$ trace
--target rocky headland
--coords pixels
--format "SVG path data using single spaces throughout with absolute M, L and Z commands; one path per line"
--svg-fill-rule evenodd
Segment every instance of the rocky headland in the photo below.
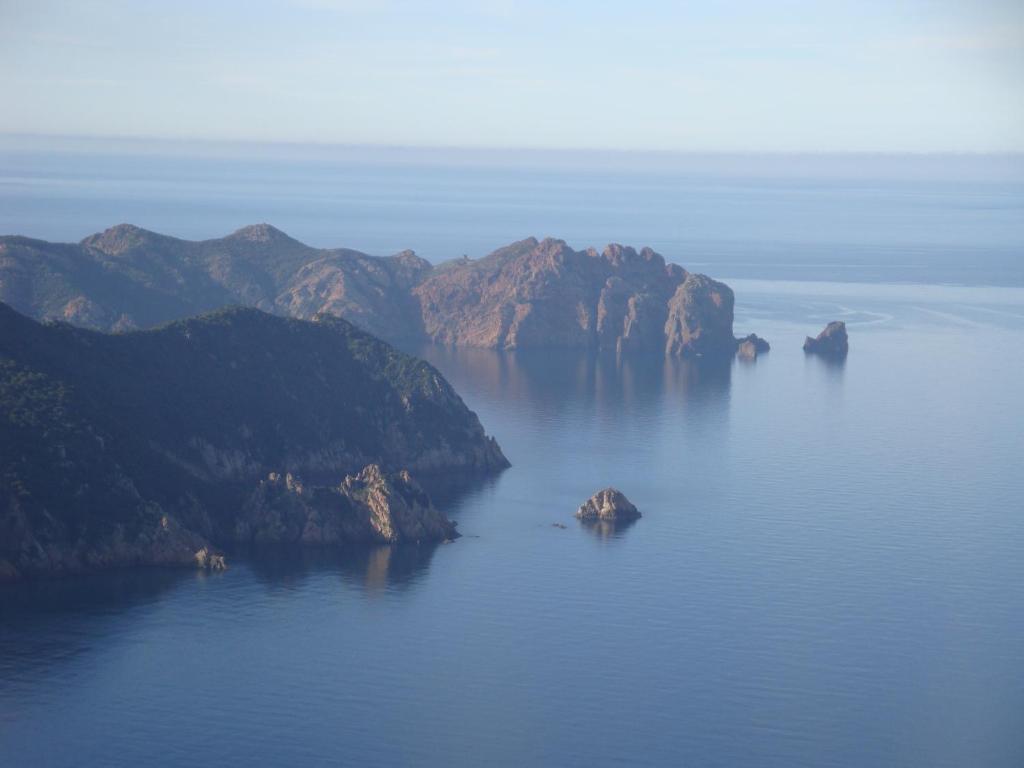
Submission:
M 251 306 L 277 314 L 309 320 L 323 313 L 341 317 L 384 339 L 503 349 L 545 346 L 656 353 L 685 357 L 732 356 L 740 344 L 733 336 L 734 293 L 727 285 L 669 262 L 652 250 L 612 244 L 602 249 L 573 250 L 564 240 L 530 238 L 508 245 L 481 259 L 461 259 L 434 266 L 408 250 L 390 257 L 374 257 L 350 249 L 314 249 L 265 224 L 246 227 L 226 237 L 202 241 L 179 240 L 124 224 L 69 245 L 13 236 L 0 238 L 0 300 L 37 319 L 56 319 L 100 330 L 146 328 L 229 305 Z
M 509 466 L 498 445 L 437 370 L 336 317 L 322 316 L 312 322 L 277 317 L 254 309 L 232 309 L 151 330 L 111 335 L 60 324 L 41 325 L 0 303 L 0 573 L 7 577 L 76 572 L 111 565 L 178 564 L 217 569 L 224 565 L 219 548 L 236 541 L 303 541 L 311 538 L 330 543 L 448 539 L 455 528 L 436 510 L 408 474 L 487 473 Z M 324 492 L 286 479 L 288 475 L 335 479 Z

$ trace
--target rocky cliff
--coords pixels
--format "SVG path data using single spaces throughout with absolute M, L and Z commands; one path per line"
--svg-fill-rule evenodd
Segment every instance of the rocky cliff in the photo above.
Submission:
M 342 543 L 392 544 L 410 541 L 433 541 L 453 539 L 458 536 L 454 524 L 433 506 L 428 496 L 406 471 L 385 474 L 378 465 L 369 465 L 357 474 L 348 476 L 337 486 L 308 486 L 295 476 L 272 473 L 260 483 L 243 505 L 235 521 L 234 540 L 256 543 L 294 543 L 331 545 Z
M 148 331 L 111 335 L 64 325 L 41 325 L 0 304 L 0 574 L 62 572 L 116 564 L 193 562 L 199 550 L 234 540 L 245 530 L 268 531 L 267 526 L 241 527 L 240 509 L 272 471 L 327 479 L 328 484 L 346 483 L 347 510 L 361 510 L 339 537 L 368 524 L 384 541 L 415 537 L 420 524 L 423 537 L 449 538 L 451 533 L 399 470 L 421 473 L 459 471 L 486 472 L 508 466 L 501 450 L 439 372 L 334 316 L 308 322 L 277 317 L 252 309 L 234 309 Z
M 446 344 L 512 349 L 521 347 L 556 346 L 618 350 L 667 349 L 670 305 L 677 293 L 704 309 L 703 297 L 698 300 L 696 293 L 706 291 L 707 285 L 691 279 L 686 289 L 688 274 L 677 265 L 669 265 L 653 250 L 610 245 L 603 250 L 574 251 L 562 240 L 548 239 L 539 242 L 532 238 L 513 244 L 477 261 L 465 260 L 440 265 L 412 291 L 420 301 L 425 335 L 433 341 Z M 668 350 L 675 353 L 699 353 L 689 336 Z M 727 323 L 731 332 L 732 308 L 729 304 Z
M 175 239 L 123 224 L 74 244 L 57 244 L 17 237 L 0 237 L 0 299 L 38 319 L 62 319 L 77 325 L 106 330 L 145 328 L 230 304 L 251 306 L 282 315 L 308 319 L 324 312 L 344 318 L 388 340 L 428 340 L 444 344 L 511 349 L 541 345 L 626 351 L 656 351 L 681 356 L 732 355 L 738 346 L 732 335 L 734 297 L 728 286 L 669 263 L 654 251 L 613 244 L 601 249 L 574 250 L 561 240 L 527 238 L 477 260 L 463 259 L 433 267 L 410 251 L 382 259 L 346 249 L 317 249 L 304 245 L 266 224 L 244 228 L 225 238 L 194 242 Z

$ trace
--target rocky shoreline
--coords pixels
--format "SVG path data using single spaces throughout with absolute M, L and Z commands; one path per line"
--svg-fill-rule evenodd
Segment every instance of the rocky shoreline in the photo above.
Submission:
M 111 335 L 61 325 L 41 325 L 0 304 L 0 579 L 71 573 L 123 565 L 178 565 L 214 570 L 224 568 L 223 547 L 240 542 L 318 543 L 339 546 L 453 539 L 456 527 L 435 507 L 410 474 L 489 474 L 509 466 L 499 446 L 437 370 L 335 317 L 308 322 L 276 317 L 251 309 L 229 310 L 151 331 Z M 325 487 L 306 486 L 298 476 L 333 477 Z

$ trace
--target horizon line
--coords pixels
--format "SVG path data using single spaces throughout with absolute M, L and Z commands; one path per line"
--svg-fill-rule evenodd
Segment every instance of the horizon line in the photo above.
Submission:
M 871 157 L 931 158 L 944 157 L 971 158 L 1024 158 L 1024 149 L 988 150 L 947 149 L 943 150 L 869 149 L 838 149 L 816 150 L 782 149 L 707 149 L 537 146 L 525 145 L 481 145 L 386 143 L 285 139 L 194 137 L 125 134 L 87 134 L 13 131 L 0 131 L 0 140 L 90 142 L 121 142 L 138 145 L 149 143 L 180 146 L 199 145 L 238 147 L 270 147 L 282 149 L 360 150 L 402 152 L 501 153 L 511 154 L 524 153 L 580 155 L 593 154 L 624 156 L 636 155 L 713 158 L 718 157 L 838 158 Z

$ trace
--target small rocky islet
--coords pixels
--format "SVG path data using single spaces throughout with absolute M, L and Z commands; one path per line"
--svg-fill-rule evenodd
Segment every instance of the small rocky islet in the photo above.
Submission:
M 848 336 L 845 321 L 831 321 L 815 338 L 807 337 L 803 345 L 803 349 L 806 353 L 837 360 L 846 358 L 849 350 Z
M 580 520 L 588 521 L 625 522 L 636 520 L 641 517 L 641 513 L 633 503 L 629 501 L 623 493 L 614 487 L 608 487 L 595 493 L 576 510 L 575 517 Z
M 768 341 L 754 334 L 750 334 L 737 340 L 737 356 L 742 359 L 747 360 L 755 360 L 759 355 L 770 351 L 770 346 Z

